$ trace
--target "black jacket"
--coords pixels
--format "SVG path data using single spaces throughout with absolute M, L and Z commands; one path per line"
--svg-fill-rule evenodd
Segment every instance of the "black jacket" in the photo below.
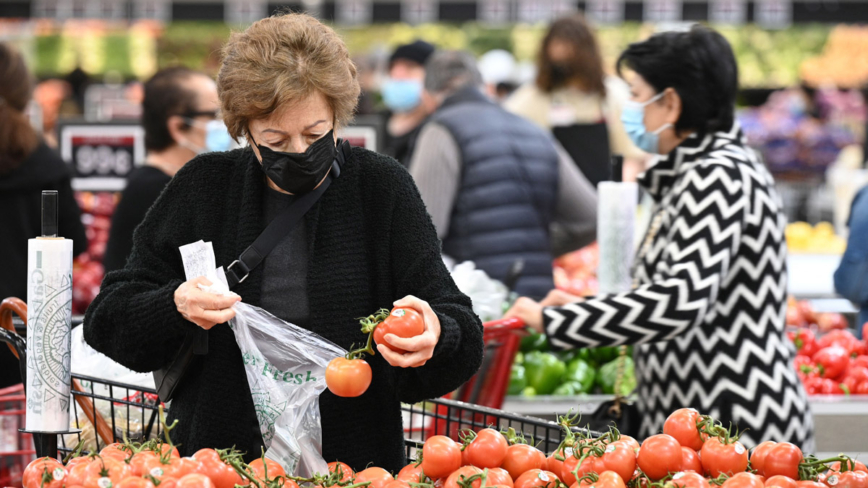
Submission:
M 327 461 L 339 460 L 358 470 L 371 463 L 397 472 L 405 460 L 400 402 L 412 403 L 446 394 L 464 383 L 479 367 L 482 355 L 482 328 L 469 299 L 458 290 L 441 260 L 437 235 L 411 177 L 396 161 L 356 147 L 337 180 L 306 216 L 310 244 L 308 282 L 311 330 L 347 349 L 364 341 L 357 319 L 410 294 L 428 301 L 440 319 L 442 331 L 434 358 L 419 369 L 391 368 L 379 355 L 369 358 L 374 378 L 368 391 L 357 399 L 338 398 L 327 391 L 320 398 L 323 435 L 323 454 Z M 174 355 L 186 332 L 196 326 L 180 316 L 173 301 L 174 290 L 185 280 L 179 246 L 202 239 L 213 243 L 218 266 L 230 264 L 261 232 L 264 177 L 257 160 L 248 148 L 199 156 L 177 173 L 136 231 L 132 253 L 124 269 L 106 275 L 100 294 L 87 311 L 84 335 L 89 345 L 135 371 L 151 371 L 165 365 Z M 203 447 L 237 447 L 254 457 L 259 454 L 262 441 L 239 350 L 229 327 L 223 323 L 208 331 L 209 354 L 197 357 L 172 402 L 171 416 L 179 420 L 174 439 L 188 455 Z M 261 266 L 235 289 L 246 303 L 260 304 Z
M 28 239 L 41 236 L 41 190 L 57 190 L 59 198 L 59 235 L 73 240 L 73 253 L 77 256 L 86 250 L 88 245 L 79 210 L 70 185 L 70 171 L 59 155 L 44 143 L 40 143 L 36 150 L 14 170 L 0 176 L 0 246 L 0 300 L 11 296 L 27 301 L 27 259 Z M 3 346 L 0 355 L 0 388 L 21 382 L 16 360 Z

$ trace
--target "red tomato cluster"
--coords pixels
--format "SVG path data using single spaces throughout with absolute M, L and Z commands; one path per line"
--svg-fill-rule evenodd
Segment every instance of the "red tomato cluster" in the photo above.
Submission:
M 65 466 L 56 460 L 44 458 L 32 462 L 24 472 L 24 488 L 234 488 L 238 486 L 255 486 L 259 488 L 437 488 L 627 488 L 709 488 L 713 485 L 727 488 L 868 488 L 868 468 L 846 456 L 823 460 L 804 455 L 798 446 L 785 442 L 763 442 L 751 453 L 718 423 L 692 409 L 679 409 L 667 418 L 662 433 L 639 442 L 614 430 L 596 438 L 574 433 L 575 418 L 560 419 L 565 431 L 564 441 L 548 456 L 511 430 L 505 434 L 491 428 L 462 432 L 460 443 L 447 436 L 438 435 L 427 439 L 420 450 L 421 462 L 407 465 L 395 476 L 380 467 L 370 467 L 357 473 L 341 462 L 329 463 L 329 473 L 304 479 L 289 476 L 280 465 L 263 457 L 249 464 L 241 462 L 239 453 L 230 450 L 203 449 L 190 457 L 181 458 L 173 446 L 166 444 L 111 444 L 95 455 L 74 458 Z
M 868 394 L 868 342 L 858 339 L 848 330 L 835 329 L 818 338 L 811 329 L 803 328 L 788 334 L 796 347 L 798 354 L 794 361 L 795 368 L 809 395 L 827 395 Z M 864 328 L 868 333 L 868 324 Z

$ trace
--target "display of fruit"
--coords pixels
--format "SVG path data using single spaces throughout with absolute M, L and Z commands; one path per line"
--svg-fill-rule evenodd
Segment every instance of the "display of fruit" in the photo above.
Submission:
M 460 488 L 619 488 L 648 486 L 706 488 L 712 485 L 734 488 L 792 487 L 841 488 L 868 488 L 868 468 L 844 454 L 820 460 L 788 442 L 763 442 L 752 451 L 740 442 L 732 429 L 693 409 L 679 409 L 666 418 L 664 433 L 649 437 L 642 443 L 613 429 L 597 437 L 579 427 L 579 416 L 562 416 L 557 420 L 564 433 L 561 443 L 546 454 L 513 428 L 503 432 L 488 427 L 456 432 L 456 439 L 441 435 L 431 436 L 421 444 L 422 462 L 406 465 L 397 476 L 375 465 L 357 473 L 339 461 L 329 462 L 328 472 L 305 478 L 293 476 L 285 467 L 264 456 L 246 465 L 236 450 L 201 449 L 192 457 L 180 457 L 171 444 L 156 440 L 143 444 L 131 443 L 113 444 L 92 456 L 73 455 L 66 465 L 45 457 L 32 461 L 24 471 L 23 488 L 124 487 L 148 488 L 160 486 L 198 488 L 230 488 L 241 486 L 264 488 Z
M 828 222 L 821 222 L 814 226 L 804 222 L 795 222 L 787 225 L 786 230 L 786 235 L 787 245 L 790 252 L 795 253 L 832 254 L 843 254 L 846 248 L 846 240 L 840 236 L 836 235 L 832 224 Z
M 80 191 L 75 193 L 75 197 L 80 208 L 88 242 L 87 250 L 76 258 L 73 263 L 73 296 L 72 311 L 74 315 L 83 314 L 99 292 L 100 287 L 104 274 L 102 263 L 108 241 L 112 215 L 119 199 L 119 194 L 114 192 L 92 192 Z
M 615 347 L 586 348 L 556 353 L 550 352 L 548 342 L 544 334 L 534 333 L 524 337 L 512 368 L 507 394 L 528 396 L 547 395 L 568 396 L 593 393 L 614 394 L 619 367 L 623 367 L 624 374 L 620 386 L 622 395 L 629 395 L 636 388 L 635 369 L 630 348 L 624 360 L 619 359 L 619 350 Z
M 803 327 L 788 332 L 788 336 L 796 348 L 797 354 L 794 360 L 794 366 L 809 395 L 839 395 L 868 394 L 868 341 L 857 339 L 849 329 L 833 329 L 818 337 L 812 328 Z M 868 331 L 868 324 L 864 324 L 863 335 Z
M 801 65 L 800 74 L 803 80 L 813 86 L 831 85 L 848 88 L 861 88 L 868 80 L 868 61 L 857 53 L 864 53 L 868 47 L 868 28 L 861 26 L 853 26 L 841 24 L 834 27 L 828 37 L 824 50 L 820 56 L 807 59 Z

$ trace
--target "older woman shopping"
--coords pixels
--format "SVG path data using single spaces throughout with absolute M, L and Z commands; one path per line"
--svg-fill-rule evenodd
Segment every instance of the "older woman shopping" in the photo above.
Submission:
M 618 65 L 630 69 L 625 75 L 631 87 L 632 102 L 623 109 L 622 120 L 635 145 L 651 154 L 662 154 L 639 180 L 656 201 L 657 210 L 640 249 L 634 276 L 637 286 L 632 292 L 582 301 L 556 292 L 541 303 L 522 298 L 509 313 L 546 332 L 553 346 L 563 348 L 636 344 L 638 407 L 642 413 L 641 436 L 660 432 L 668 414 L 679 407 L 692 407 L 739 428 L 746 447 L 765 440 L 788 441 L 813 450 L 813 423 L 804 390 L 792 366 L 795 350 L 784 334 L 786 299 L 786 247 L 784 239 L 785 218 L 770 174 L 747 145 L 734 117 L 738 72 L 731 47 L 719 33 L 698 25 L 688 32 L 664 33 L 630 46 L 621 56 Z
M 335 133 L 352 118 L 359 93 L 357 74 L 344 44 L 334 31 L 308 15 L 292 14 L 263 19 L 228 40 L 218 82 L 223 119 L 234 138 L 247 137 L 249 148 L 200 155 L 178 172 L 135 233 L 133 250 L 125 268 L 109 274 L 85 318 L 85 338 L 93 347 L 135 371 L 155 371 L 172 361 L 189 330 L 207 329 L 208 353 L 195 358 L 175 392 L 170 415 L 180 421 L 172 436 L 186 455 L 204 447 L 236 446 L 255 458 L 263 444 L 239 349 L 228 325 L 236 299 L 209 294 L 197 288 L 204 278 L 186 282 L 178 247 L 199 240 L 212 241 L 219 266 L 231 263 L 289 203 L 316 188 L 330 175 L 337 151 Z M 303 219 L 234 290 L 247 303 L 257 305 L 283 319 L 314 332 L 347 349 L 364 341 L 356 318 L 395 305 L 413 308 L 424 315 L 425 332 L 418 337 L 392 342 L 408 353 L 398 354 L 380 344 L 379 354 L 370 359 L 374 379 L 368 391 L 358 398 L 340 398 L 327 391 L 320 397 L 324 459 L 341 461 L 358 470 L 371 463 L 397 472 L 405 462 L 400 404 L 440 396 L 460 386 L 477 371 L 482 355 L 482 329 L 467 297 L 458 290 L 442 262 L 436 233 L 411 177 L 397 161 L 357 147 L 345 156 L 339 174 Z

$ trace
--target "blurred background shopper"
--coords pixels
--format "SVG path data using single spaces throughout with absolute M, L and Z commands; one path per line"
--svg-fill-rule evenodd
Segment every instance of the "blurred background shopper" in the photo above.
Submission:
M 24 113 L 32 95 L 33 80 L 21 54 L 7 43 L 0 43 L 0 237 L 0 298 L 13 297 L 27 300 L 28 239 L 42 235 L 41 224 L 41 191 L 46 190 L 58 190 L 59 235 L 73 240 L 73 254 L 80 255 L 87 247 L 87 239 L 70 183 L 71 171 L 55 151 L 49 148 L 32 126 Z M 0 353 L 0 389 L 21 382 L 17 359 L 2 346 Z
M 595 191 L 548 134 L 528 121 L 506 111 L 483 94 L 483 82 L 472 55 L 460 51 L 436 52 L 426 66 L 425 91 L 439 107 L 420 133 L 411 162 L 410 169 L 443 242 L 443 253 L 459 262 L 470 260 L 496 280 L 505 280 L 515 260 L 524 260 L 524 269 L 515 289 L 521 294 L 541 298 L 554 287 L 551 262 L 553 257 L 579 248 L 593 241 L 596 227 L 596 200 Z M 552 224 L 558 225 L 561 232 L 557 243 L 550 238 Z
M 142 123 L 145 133 L 146 160 L 128 175 L 127 184 L 112 218 L 109 239 L 103 263 L 106 272 L 123 268 L 132 248 L 134 230 L 143 219 L 148 210 L 177 171 L 199 153 L 228 150 L 233 142 L 219 116 L 219 105 L 216 83 L 209 77 L 202 73 L 182 67 L 173 67 L 160 71 L 145 84 L 144 91 Z
M 423 85 L 426 73 L 425 64 L 436 49 L 432 44 L 418 40 L 412 43 L 400 46 L 390 56 L 388 68 L 388 77 L 381 87 L 383 101 L 388 110 L 386 125 L 386 141 L 383 153 L 396 159 L 406 166 L 412 154 L 416 140 L 424 122 L 433 110 L 431 102 L 423 98 Z
M 577 13 L 555 20 L 549 28 L 541 44 L 537 58 L 537 73 L 535 81 L 519 88 L 504 104 L 507 109 L 526 118 L 551 131 L 595 188 L 597 183 L 611 178 L 610 156 L 614 154 L 625 156 L 628 164 L 637 163 L 646 157 L 629 140 L 620 121 L 620 105 L 627 95 L 623 81 L 606 75 L 595 35 L 581 14 Z

